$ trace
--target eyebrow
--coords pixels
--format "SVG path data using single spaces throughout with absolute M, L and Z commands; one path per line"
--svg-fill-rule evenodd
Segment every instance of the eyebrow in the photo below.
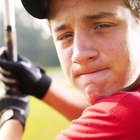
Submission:
M 84 19 L 91 19 L 95 20 L 107 17 L 114 16 L 116 15 L 114 13 L 106 12 L 100 12 L 100 13 L 92 15 L 88 15 L 84 16 Z
M 64 24 L 60 24 L 62 25 L 57 25 L 59 26 L 55 27 L 54 31 L 56 32 L 66 29 L 67 26 Z
M 88 20 L 86 19 L 91 20 L 96 20 L 107 17 L 115 16 L 115 14 L 108 12 L 100 12 L 100 13 L 92 15 L 86 15 L 82 18 L 85 20 Z M 62 24 L 59 25 L 55 27 L 55 32 L 56 32 L 66 29 L 67 25 L 66 25 L 62 23 Z

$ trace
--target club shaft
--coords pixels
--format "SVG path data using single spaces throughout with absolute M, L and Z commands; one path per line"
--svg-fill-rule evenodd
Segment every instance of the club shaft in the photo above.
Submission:
M 3 16 L 4 26 L 4 37 L 5 45 L 7 48 L 7 52 L 9 60 L 13 61 L 17 61 L 17 39 L 16 35 L 15 20 L 15 13 L 14 0 L 4 0 Z

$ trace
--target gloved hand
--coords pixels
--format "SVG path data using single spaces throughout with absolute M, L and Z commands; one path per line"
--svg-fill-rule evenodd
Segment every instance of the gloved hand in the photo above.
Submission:
M 0 98 L 0 127 L 7 121 L 11 119 L 18 120 L 23 126 L 24 127 L 28 113 L 29 105 L 29 100 L 28 96 L 21 96 L 9 95 L 5 95 L 1 97 Z
M 45 74 L 44 70 L 43 70 L 40 68 L 31 63 L 28 59 L 19 55 L 18 57 L 18 61 L 17 62 L 9 61 L 7 55 L 6 51 L 2 51 L 0 55 L 0 65 L 1 69 L 0 72 L 2 76 L 1 76 L 0 80 L 7 86 L 5 87 L 10 87 L 8 92 L 11 93 L 14 91 L 14 88 L 14 87 L 18 87 L 18 90 L 23 94 L 29 94 L 34 96 L 40 99 L 44 97 L 45 94 L 49 88 L 51 83 L 51 79 L 46 75 Z M 10 91 L 11 90 L 13 90 L 13 91 Z

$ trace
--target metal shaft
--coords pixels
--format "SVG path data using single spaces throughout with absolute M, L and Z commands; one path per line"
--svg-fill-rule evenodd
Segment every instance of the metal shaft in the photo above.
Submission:
M 9 60 L 13 61 L 17 61 L 17 39 L 16 35 L 15 20 L 15 13 L 14 0 L 3 0 L 3 13 L 4 29 L 4 35 L 5 45 L 7 48 L 7 52 Z

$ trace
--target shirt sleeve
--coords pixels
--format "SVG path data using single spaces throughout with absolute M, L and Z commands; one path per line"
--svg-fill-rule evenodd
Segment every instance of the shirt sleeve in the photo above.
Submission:
M 132 94 L 124 93 L 119 93 L 121 94 L 114 95 L 105 99 L 102 100 L 97 103 L 96 104 L 89 107 L 85 110 L 80 118 L 76 120 L 72 121 L 70 126 L 67 130 L 62 132 L 57 138 L 57 140 L 136 140 L 140 139 L 140 133 L 139 135 L 140 125 L 140 111 L 137 106 L 140 106 L 140 96 L 138 93 L 136 96 Z

